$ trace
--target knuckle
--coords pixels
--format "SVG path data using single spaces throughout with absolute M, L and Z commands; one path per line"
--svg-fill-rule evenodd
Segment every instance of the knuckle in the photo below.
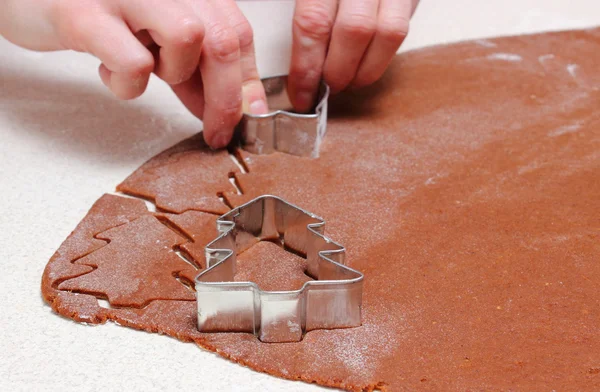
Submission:
M 237 33 L 240 47 L 244 48 L 248 47 L 252 45 L 254 40 L 254 35 L 251 26 L 247 20 L 243 20 L 234 27 Z
M 405 18 L 400 17 L 396 18 L 386 18 L 381 21 L 377 27 L 377 34 L 381 36 L 385 40 L 396 44 L 400 44 L 404 40 L 408 33 L 409 29 L 409 21 Z
M 230 118 L 236 120 L 242 115 L 241 112 L 241 100 L 233 100 L 227 104 L 219 108 L 219 111 L 223 117 L 228 118 Z
M 242 105 L 242 85 L 233 84 L 222 91 L 216 96 L 211 97 L 207 102 L 208 106 L 220 114 L 222 118 L 229 118 L 234 117 L 241 113 Z
M 347 17 L 342 21 L 340 23 L 340 29 L 344 35 L 357 38 L 367 38 L 372 36 L 375 32 L 377 27 L 377 23 L 375 18 L 366 15 L 360 14 L 354 14 Z
M 228 100 L 224 100 L 218 104 L 212 107 L 215 117 L 217 123 L 224 124 L 228 124 L 232 125 L 238 123 L 242 116 L 242 102 L 241 97 L 238 99 L 233 98 Z
M 173 45 L 187 47 L 185 46 L 190 46 L 202 41 L 204 37 L 204 25 L 198 20 L 186 18 L 177 23 L 177 27 L 171 31 L 171 36 L 167 38 Z
M 240 42 L 235 32 L 229 26 L 217 25 L 211 29 L 210 35 L 207 39 L 206 46 L 206 51 L 208 55 L 224 62 L 230 62 L 238 60 L 240 57 Z
M 333 18 L 325 8 L 325 7 L 316 2 L 313 5 L 298 13 L 294 16 L 293 23 L 302 35 L 317 39 L 327 39 L 332 31 L 334 22 Z

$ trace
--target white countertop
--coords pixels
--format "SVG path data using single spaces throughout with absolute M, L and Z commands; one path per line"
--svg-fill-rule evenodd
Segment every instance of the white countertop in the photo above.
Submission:
M 40 279 L 47 261 L 92 205 L 104 192 L 108 192 L 147 159 L 178 141 L 200 131 L 200 122 L 188 114 L 169 89 L 157 79 L 152 80 L 148 91 L 138 100 L 118 103 L 104 88 L 97 75 L 98 61 L 86 55 L 68 52 L 40 54 L 19 49 L 0 38 L 0 226 L 0 260 L 4 269 L 0 275 L 2 319 L 0 326 L 0 390 L 148 390 L 281 391 L 316 391 L 321 389 L 313 385 L 277 379 L 234 364 L 191 344 L 110 324 L 91 328 L 57 316 L 43 303 L 40 292 Z M 401 51 L 433 44 L 475 38 L 600 25 L 600 2 L 596 0 L 422 0 L 411 26 L 411 32 Z M 289 22 L 271 26 L 273 12 L 283 11 L 291 21 L 292 2 L 271 1 L 263 4 L 245 2 L 241 5 L 255 28 L 259 67 L 263 77 L 286 71 L 288 62 Z

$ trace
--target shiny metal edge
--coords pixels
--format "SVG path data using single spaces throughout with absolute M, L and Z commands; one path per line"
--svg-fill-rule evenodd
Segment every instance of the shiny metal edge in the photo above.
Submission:
M 217 219 L 216 223 L 222 234 L 205 246 L 207 267 L 195 277 L 195 283 L 198 308 L 198 331 L 203 332 L 251 332 L 263 342 L 286 342 L 301 341 L 306 333 L 314 329 L 330 329 L 356 327 L 361 326 L 362 286 L 364 275 L 360 272 L 341 263 L 346 248 L 322 234 L 325 222 L 322 218 L 276 196 L 270 195 L 262 195 L 224 214 Z M 317 221 L 306 226 L 307 230 L 313 235 L 320 238 L 335 249 L 320 250 L 316 253 L 322 261 L 336 267 L 351 277 L 349 278 L 316 280 L 305 282 L 301 289 L 290 291 L 268 291 L 260 289 L 255 282 L 236 282 L 231 280 L 213 281 L 202 280 L 210 273 L 224 267 L 226 263 L 236 256 L 237 249 L 221 248 L 214 246 L 231 233 L 236 227 L 235 223 L 230 220 L 244 210 L 266 200 L 278 201 L 288 208 L 293 209 Z M 263 299 L 278 297 L 296 297 L 305 304 L 302 311 L 306 312 L 306 297 L 309 292 L 318 294 L 321 289 L 323 293 L 328 290 L 334 290 L 342 296 L 346 295 L 350 290 L 354 290 L 354 304 L 349 304 L 354 315 L 359 314 L 349 322 L 345 319 L 339 323 L 329 322 L 326 328 L 309 328 L 302 323 L 302 334 L 289 336 L 270 338 L 261 334 L 260 317 Z M 244 311 L 253 313 L 254 317 L 253 327 L 236 327 L 229 329 L 217 330 L 210 328 L 204 328 L 206 323 L 201 321 L 201 315 L 204 309 L 198 299 L 198 295 L 207 295 L 207 293 L 237 292 L 243 288 L 251 290 L 254 296 L 253 309 L 244 309 Z M 227 312 L 227 304 L 212 303 L 210 309 L 218 314 L 220 309 Z M 211 264 L 208 254 L 221 254 L 217 261 Z M 301 319 L 305 320 L 309 318 L 307 314 L 303 314 Z M 285 311 L 279 317 L 285 319 Z

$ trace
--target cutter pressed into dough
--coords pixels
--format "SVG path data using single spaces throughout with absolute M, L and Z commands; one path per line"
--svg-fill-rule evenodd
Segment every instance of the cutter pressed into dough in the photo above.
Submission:
M 205 247 L 207 268 L 196 277 L 195 283 L 198 312 L 198 329 L 202 332 L 253 332 L 262 342 L 293 342 L 302 340 L 305 333 L 312 330 L 354 327 L 361 325 L 363 274 L 344 265 L 345 248 L 324 236 L 324 220 L 275 196 L 263 195 L 230 211 L 216 220 L 220 235 Z M 236 255 L 262 240 L 272 240 L 307 257 L 307 274 L 317 280 L 307 282 L 298 291 L 263 291 L 253 282 L 233 282 L 236 269 Z
M 299 156 L 315 158 L 319 157 L 319 149 L 326 132 L 327 124 L 327 107 L 330 89 L 323 80 L 320 84 L 316 106 L 307 114 L 295 113 L 287 92 L 287 75 L 280 75 L 261 80 L 266 92 L 268 106 L 271 112 L 261 115 L 256 115 L 244 113 L 235 133 L 239 135 L 242 148 L 254 154 L 269 154 L 277 151 Z

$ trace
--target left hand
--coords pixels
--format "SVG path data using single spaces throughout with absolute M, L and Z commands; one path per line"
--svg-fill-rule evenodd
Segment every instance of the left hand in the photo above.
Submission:
M 297 110 L 303 112 L 309 110 L 315 100 L 320 80 L 324 79 L 329 85 L 333 93 L 340 92 L 349 86 L 358 87 L 368 85 L 378 80 L 383 74 L 407 35 L 409 27 L 409 21 L 417 5 L 419 0 L 297 0 L 294 15 L 292 56 L 289 77 L 289 89 L 292 102 Z

